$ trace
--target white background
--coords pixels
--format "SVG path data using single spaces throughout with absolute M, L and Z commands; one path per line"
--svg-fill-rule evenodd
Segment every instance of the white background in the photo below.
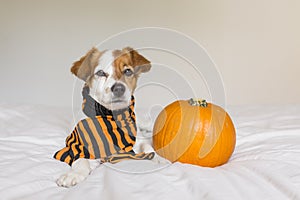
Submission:
M 49 1 L 31 0 L 0 0 L 0 94 L 0 102 L 17 103 L 28 103 L 67 106 L 71 105 L 74 79 L 69 70 L 72 63 L 92 47 L 114 34 L 128 29 L 147 26 L 163 27 L 173 29 L 186 34 L 204 46 L 218 67 L 223 79 L 226 92 L 227 105 L 255 104 L 300 104 L 300 58 L 300 11 L 300 0 L 254 0 L 250 1 L 232 0 L 181 1 L 177 0 L 151 1 L 134 0 L 120 1 L 74 1 L 66 0 L 62 1 L 54 0 Z M 154 62 L 161 62 L 158 56 Z M 159 72 L 151 75 L 160 76 Z M 174 81 L 174 88 L 178 87 Z

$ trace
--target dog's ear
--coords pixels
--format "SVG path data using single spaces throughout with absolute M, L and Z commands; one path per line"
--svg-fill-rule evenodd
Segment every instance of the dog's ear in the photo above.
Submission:
M 122 51 L 126 53 L 129 53 L 130 56 L 133 64 L 133 66 L 138 73 L 143 73 L 148 72 L 151 68 L 151 64 L 149 60 L 148 60 L 137 52 L 137 51 L 130 47 L 127 47 L 122 50 Z
M 71 72 L 79 78 L 85 81 L 86 81 L 89 76 L 92 75 L 95 68 L 98 64 L 99 57 L 101 56 L 101 52 L 96 48 L 94 47 L 89 51 L 88 51 L 86 55 L 82 56 L 79 61 L 74 62 L 72 67 L 71 68 Z

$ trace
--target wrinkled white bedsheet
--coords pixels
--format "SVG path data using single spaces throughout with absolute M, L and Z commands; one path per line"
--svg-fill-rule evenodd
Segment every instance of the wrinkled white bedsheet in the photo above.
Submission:
M 72 114 L 71 109 L 40 106 L 18 105 L 5 105 L 0 105 L 0 199 L 24 199 L 33 200 L 52 199 L 87 199 L 91 200 L 110 199 L 153 200 L 157 199 L 170 200 L 231 199 L 273 200 L 278 199 L 300 199 L 300 106 L 270 107 L 266 106 L 234 107 L 227 109 L 233 119 L 237 132 L 237 143 L 235 151 L 230 161 L 225 165 L 214 168 L 208 168 L 185 164 L 177 163 L 170 165 L 155 164 L 151 161 L 125 161 L 114 165 L 108 164 L 101 165 L 95 169 L 86 181 L 72 188 L 62 188 L 57 186 L 55 182 L 59 175 L 69 169 L 68 165 L 52 158 L 53 154 L 64 146 L 65 139 L 73 127 Z

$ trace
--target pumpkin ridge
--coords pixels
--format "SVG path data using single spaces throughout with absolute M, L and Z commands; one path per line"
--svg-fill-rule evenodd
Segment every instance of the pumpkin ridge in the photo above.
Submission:
M 168 105 L 159 115 L 160 117 L 160 114 L 164 114 L 166 115 L 166 119 L 165 124 L 167 124 L 167 125 L 163 125 L 163 126 L 159 132 L 158 133 L 154 133 L 154 130 L 153 133 L 154 137 L 162 137 L 158 146 L 156 142 L 153 146 L 157 146 L 156 147 L 155 151 L 160 155 L 163 156 L 165 154 L 166 148 L 163 147 L 167 146 L 163 144 L 169 143 L 167 144 L 171 143 L 167 141 L 167 137 L 165 137 L 161 136 L 161 133 L 165 133 L 167 131 L 165 130 L 173 127 L 169 127 L 168 124 L 172 124 L 168 122 L 170 122 L 170 121 L 174 115 L 174 113 L 179 112 L 177 111 L 181 108 L 174 109 L 171 113 L 168 112 L 169 108 Z M 154 128 L 155 130 L 155 125 Z M 167 136 L 166 134 L 165 136 Z M 162 113 L 163 112 L 165 113 Z M 158 148 L 160 149 L 157 149 Z
M 168 153 L 169 146 L 173 144 L 174 140 L 174 139 L 178 133 L 178 131 L 174 137 L 172 133 L 171 136 L 172 134 L 172 139 L 170 140 L 168 140 L 168 137 L 164 137 L 164 144 L 167 144 L 163 147 L 167 147 L 165 148 L 164 148 L 163 152 Z M 179 105 L 177 108 L 173 109 L 174 110 L 167 115 L 171 118 L 169 119 L 172 120 L 175 116 L 176 113 L 180 110 L 181 110 L 181 108 Z M 175 125 L 174 123 L 172 124 L 173 123 L 168 123 L 167 127 L 166 125 L 165 128 L 166 129 L 173 129 Z M 166 131 L 165 129 L 163 133 L 166 133 Z M 181 103 L 179 102 L 178 102 L 179 104 Z M 174 162 L 176 160 L 175 158 Z M 171 151 L 170 153 L 172 153 Z

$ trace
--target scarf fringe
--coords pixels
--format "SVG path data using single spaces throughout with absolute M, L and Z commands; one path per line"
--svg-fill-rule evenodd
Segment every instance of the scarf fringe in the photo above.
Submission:
M 154 158 L 155 154 L 154 152 L 147 153 L 143 152 L 138 154 L 127 152 L 123 153 L 119 153 L 105 158 L 102 158 L 100 159 L 101 163 L 106 163 L 106 162 L 114 164 L 120 162 L 120 161 L 129 160 L 152 160 Z

